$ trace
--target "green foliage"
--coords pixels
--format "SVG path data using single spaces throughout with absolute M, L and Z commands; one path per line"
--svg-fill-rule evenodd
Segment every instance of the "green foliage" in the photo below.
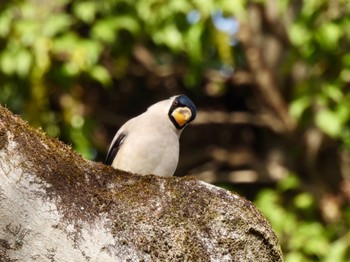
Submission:
M 285 258 L 285 262 L 316 261 L 331 261 L 344 262 L 349 261 L 350 255 L 350 249 L 349 232 L 343 229 L 350 228 L 350 221 L 344 212 L 344 217 L 333 223 L 323 223 L 318 219 L 319 213 L 317 209 L 316 198 L 308 192 L 300 190 L 300 182 L 295 175 L 291 175 L 277 184 L 277 190 L 268 189 L 262 190 L 256 198 L 255 203 L 258 207 L 268 219 L 279 238 Z
M 245 67 L 242 51 L 235 45 L 234 18 L 244 19 L 250 3 L 258 3 L 263 7 L 267 1 L 223 0 L 171 0 L 167 1 L 151 0 L 130 1 L 120 0 L 72 0 L 39 1 L 23 0 L 0 4 L 0 103 L 8 106 L 13 111 L 20 114 L 34 126 L 41 126 L 50 136 L 59 136 L 86 157 L 92 159 L 96 153 L 91 137 L 95 130 L 95 122 L 88 113 L 89 107 L 83 100 L 83 94 L 87 86 L 99 86 L 107 89 L 126 78 L 134 56 L 134 47 L 143 46 L 152 56 L 151 64 L 173 68 L 175 72 L 182 70 L 181 81 L 196 94 L 201 92 L 199 83 L 203 83 L 204 73 L 214 69 L 231 77 L 233 69 Z M 298 122 L 300 128 L 314 125 L 341 144 L 346 149 L 350 149 L 350 53 L 350 7 L 348 0 L 330 1 L 317 0 L 303 1 L 295 5 L 291 0 L 276 1 L 282 18 L 292 8 L 297 17 L 286 27 L 291 44 L 286 48 L 288 53 L 285 65 L 288 76 L 294 71 L 302 71 L 301 76 L 295 79 L 296 84 L 291 91 L 290 112 Z M 269 219 L 279 236 L 288 261 L 348 261 L 350 236 L 345 228 L 349 228 L 350 208 L 344 210 L 344 219 L 336 225 L 319 222 L 316 200 L 310 193 L 300 190 L 300 183 L 294 175 L 279 183 L 277 190 L 263 190 L 255 202 Z M 220 82 L 213 88 L 218 95 L 226 92 L 224 84 Z
M 215 10 L 221 10 L 227 16 L 244 14 L 245 0 L 240 0 L 230 4 L 226 1 L 171 0 L 164 3 L 158 0 L 129 1 L 117 0 L 98 1 L 94 0 L 82 0 L 72 1 L 66 0 L 44 1 L 38 7 L 36 1 L 24 0 L 10 3 L 2 6 L 0 13 L 0 83 L 0 103 L 5 104 L 28 120 L 32 126 L 40 126 L 50 135 L 55 136 L 60 135 L 62 139 L 72 142 L 74 148 L 88 158 L 94 158 L 93 147 L 87 134 L 93 133 L 93 125 L 86 125 L 89 121 L 88 116 L 78 107 L 84 107 L 80 97 L 73 95 L 75 86 L 86 85 L 98 85 L 108 88 L 124 77 L 133 55 L 133 47 L 139 45 L 149 48 L 157 63 L 173 66 L 184 63 L 184 57 L 189 67 L 183 81 L 191 89 L 198 83 L 205 68 L 219 68 L 228 64 L 233 65 L 231 48 L 227 39 L 227 32 L 216 33 L 220 31 L 213 26 L 212 15 Z M 49 95 L 58 89 L 77 103 L 67 105 L 61 99 L 57 102 L 61 110 L 53 110 Z M 194 11 L 199 18 L 194 21 L 188 21 L 188 15 Z M 77 126 L 75 119 L 82 119 Z M 172 59 L 162 59 L 170 55 Z
M 337 6 L 332 6 L 332 2 L 322 1 L 304 1 L 299 15 L 289 30 L 289 35 L 295 50 L 294 59 L 300 62 L 309 68 L 295 89 L 295 99 L 291 102 L 290 112 L 302 123 L 304 122 L 309 124 L 310 114 L 316 125 L 325 133 L 331 137 L 339 140 L 348 150 L 350 147 L 350 121 L 349 92 L 348 88 L 350 77 L 350 65 L 348 57 L 348 47 L 350 44 L 350 35 L 348 30 L 350 23 L 350 6 L 346 0 L 337 1 Z

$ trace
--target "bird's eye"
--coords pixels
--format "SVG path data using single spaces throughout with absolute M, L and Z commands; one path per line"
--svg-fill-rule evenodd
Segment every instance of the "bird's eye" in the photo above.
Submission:
M 177 99 L 173 101 L 173 106 L 177 106 L 179 102 Z

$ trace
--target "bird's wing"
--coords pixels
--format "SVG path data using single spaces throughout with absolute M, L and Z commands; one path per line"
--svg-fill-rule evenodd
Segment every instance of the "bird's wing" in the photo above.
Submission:
M 122 132 L 121 132 L 113 142 L 110 147 L 108 152 L 104 163 L 107 165 L 111 165 L 117 154 L 126 136 L 126 133 Z

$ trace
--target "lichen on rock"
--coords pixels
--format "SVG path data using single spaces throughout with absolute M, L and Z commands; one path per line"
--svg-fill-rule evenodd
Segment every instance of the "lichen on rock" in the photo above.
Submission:
M 29 257 L 42 261 L 109 261 L 283 261 L 278 241 L 269 224 L 251 202 L 231 192 L 191 178 L 144 176 L 123 172 L 101 164 L 86 160 L 56 139 L 49 138 L 41 131 L 35 130 L 4 108 L 0 107 L 0 151 L 2 155 L 0 173 L 0 230 L 9 233 L 0 235 L 0 254 L 4 255 L 9 261 Z M 13 248 L 19 236 L 5 230 L 14 227 L 25 233 L 20 246 Z

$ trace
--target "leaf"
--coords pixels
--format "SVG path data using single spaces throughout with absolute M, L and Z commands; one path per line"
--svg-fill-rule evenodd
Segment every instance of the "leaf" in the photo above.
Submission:
M 96 13 L 96 8 L 97 2 L 95 1 L 84 1 L 82 2 L 76 2 L 73 7 L 73 11 L 76 16 L 83 21 L 87 23 L 90 23 L 94 21 Z
M 332 99 L 337 102 L 340 102 L 341 100 L 344 96 L 342 92 L 340 87 L 338 85 L 329 83 L 325 83 L 323 86 L 322 91 L 327 97 Z
M 344 54 L 341 58 L 343 65 L 347 67 L 350 67 L 350 54 Z
M 316 119 L 315 117 L 316 124 L 321 130 L 332 137 L 337 137 L 340 135 L 342 128 L 342 124 L 340 120 L 336 114 L 332 111 L 329 109 L 324 109 L 322 110 L 316 114 Z
M 53 39 L 53 44 L 52 48 L 53 52 L 58 53 L 71 53 L 73 49 L 75 49 L 77 44 L 79 40 L 76 34 L 72 32 L 66 34 L 64 34 L 61 36 L 57 37 Z
M 8 48 L 3 51 L 0 57 L 0 67 L 1 71 L 8 75 L 16 74 L 19 76 L 24 78 L 24 77 L 28 76 L 30 70 L 32 65 L 33 59 L 32 53 L 26 48 L 21 47 L 23 46 L 13 44 Z
M 7 10 L 1 13 L 0 14 L 0 36 L 2 37 L 6 37 L 9 33 L 11 28 L 11 24 L 13 17 L 11 10 Z
M 199 10 L 203 17 L 209 17 L 212 12 L 212 11 L 216 9 L 215 6 L 215 2 L 212 0 L 194 0 L 195 9 Z
M 299 24 L 297 23 L 292 25 L 288 32 L 289 34 L 289 36 L 293 44 L 297 46 L 302 46 L 306 44 L 310 41 L 312 34 L 305 26 L 304 24 Z
M 293 251 L 286 254 L 285 258 L 285 262 L 297 262 L 306 261 L 306 259 L 301 253 L 296 251 Z
M 100 21 L 99 21 L 94 25 L 93 26 L 91 30 L 91 36 L 96 39 L 98 39 L 104 42 L 108 43 L 112 43 L 115 41 L 116 37 L 116 30 L 115 32 L 116 25 L 115 25 L 113 20 L 109 19 L 104 19 Z
M 27 50 L 26 49 L 22 49 L 17 53 L 16 58 L 16 70 L 19 76 L 24 77 L 26 77 L 29 73 L 32 63 L 32 57 L 31 53 Z
M 7 50 L 3 51 L 0 57 L 0 67 L 2 72 L 8 75 L 13 74 L 15 70 L 16 66 L 16 62 L 13 58 L 13 54 L 9 51 L 11 50 L 5 49 Z
M 36 41 L 37 37 L 40 37 L 41 35 L 40 29 L 41 25 L 39 21 L 29 20 L 20 20 L 14 24 L 16 33 L 16 35 L 17 33 L 22 44 L 26 46 L 31 45 Z
M 321 26 L 317 32 L 316 33 L 316 38 L 320 44 L 324 49 L 333 50 L 337 48 L 338 44 L 339 41 L 342 35 L 342 28 L 338 25 L 334 23 L 330 22 Z
M 308 96 L 304 96 L 306 95 L 299 97 L 291 103 L 289 110 L 290 114 L 296 119 L 300 119 L 305 110 L 311 105 L 311 98 Z
M 314 200 L 311 194 L 309 193 L 304 192 L 297 195 L 294 199 L 294 203 L 296 207 L 302 209 L 306 209 L 310 208 L 314 204 Z
M 137 34 L 141 29 L 139 24 L 135 17 L 134 17 L 127 15 L 122 15 L 124 16 L 119 16 L 114 19 L 114 22 L 116 25 L 117 30 L 124 29 L 128 31 L 132 34 Z
M 168 1 L 168 3 L 166 6 L 167 10 L 168 9 L 172 11 L 168 13 L 170 14 L 179 13 L 187 14 L 193 8 L 190 2 L 186 0 L 175 0 L 171 1 Z
M 77 50 L 85 55 L 85 60 L 88 66 L 89 66 L 93 65 L 97 63 L 99 58 L 102 51 L 102 47 L 101 43 L 95 40 L 85 39 L 78 42 L 78 46 Z
M 91 34 L 93 38 L 101 40 L 107 43 L 112 43 L 116 41 L 118 31 L 122 29 L 124 29 L 131 33 L 131 34 L 135 35 L 139 32 L 141 31 L 140 26 L 137 21 L 133 18 L 129 16 L 119 16 L 117 17 L 110 17 L 103 19 L 99 21 L 92 27 Z
M 246 6 L 246 1 L 244 0 L 226 1 L 228 0 L 221 0 L 217 2 L 218 7 L 227 15 L 228 14 L 235 15 L 235 17 L 239 17 L 245 14 Z
M 48 18 L 48 20 L 43 26 L 43 33 L 45 36 L 49 36 L 51 37 L 56 35 L 61 32 L 67 31 L 71 28 L 68 27 L 72 24 L 72 20 L 69 15 L 60 13 L 61 14 L 54 14 Z
M 153 34 L 153 40 L 158 44 L 164 44 L 168 46 L 169 48 L 175 50 L 173 51 L 178 51 L 183 48 L 183 42 L 182 35 L 175 25 L 173 24 L 169 24 Z
M 322 225 L 318 222 L 312 222 L 304 221 L 300 222 L 293 232 L 293 236 L 290 240 L 289 244 L 292 249 L 299 250 L 311 255 L 316 255 L 320 256 L 326 254 L 329 247 L 329 242 L 327 241 L 326 232 Z
M 305 17 L 311 16 L 316 13 L 321 6 L 324 2 L 325 1 L 315 0 L 310 0 L 303 2 L 302 11 L 303 15 L 307 16 Z
M 286 190 L 297 189 L 300 185 L 300 181 L 298 177 L 295 175 L 291 174 L 282 180 L 278 182 L 278 189 L 282 191 L 283 192 L 288 191 Z
M 332 245 L 324 260 L 324 262 L 343 261 L 348 261 L 349 257 L 347 256 L 350 248 L 349 242 L 350 244 L 350 233 L 347 233 L 345 236 L 332 243 Z
M 109 85 L 111 82 L 111 77 L 109 73 L 105 67 L 98 65 L 94 65 L 89 71 L 90 76 L 105 86 Z
M 200 62 L 203 60 L 202 43 L 200 40 L 203 33 L 204 27 L 202 23 L 198 23 L 191 26 L 188 31 L 185 35 L 185 39 L 188 52 L 188 54 L 193 62 Z

